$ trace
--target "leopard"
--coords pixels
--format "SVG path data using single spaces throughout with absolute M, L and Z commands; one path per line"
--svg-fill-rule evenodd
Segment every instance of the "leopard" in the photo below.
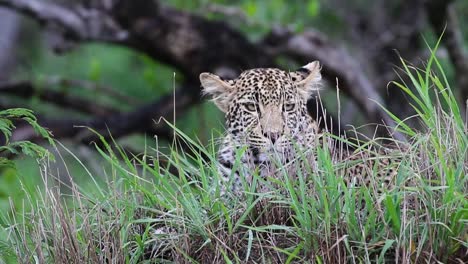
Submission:
M 226 134 L 222 140 L 217 155 L 218 169 L 222 182 L 222 186 L 228 185 L 228 189 L 223 189 L 223 193 L 228 192 L 238 194 L 242 192 L 243 183 L 252 184 L 253 174 L 258 173 L 261 179 L 275 178 L 280 180 L 284 173 L 281 169 L 286 164 L 290 164 L 286 173 L 292 177 L 298 177 L 298 170 L 304 167 L 304 161 L 317 171 L 317 148 L 323 146 L 333 150 L 333 140 L 325 140 L 324 132 L 320 127 L 318 121 L 309 114 L 307 107 L 307 101 L 320 90 L 322 77 L 320 61 L 313 61 L 294 71 L 287 71 L 276 68 L 256 68 L 243 71 L 236 79 L 224 79 L 215 74 L 206 72 L 200 74 L 200 81 L 205 95 L 210 97 L 213 102 L 225 115 Z M 349 187 L 369 186 L 376 167 L 378 182 L 382 184 L 376 188 L 379 194 L 384 191 L 394 182 L 398 172 L 399 162 L 395 162 L 398 158 L 386 157 L 387 155 L 373 155 L 366 151 L 354 153 L 350 151 L 345 151 L 335 156 L 335 162 L 345 163 L 344 169 L 341 173 L 344 177 L 345 184 Z M 268 186 L 262 185 L 257 191 L 266 192 L 271 190 Z M 300 160 L 299 164 L 291 165 L 294 160 Z M 305 158 L 297 159 L 305 154 Z
M 315 144 L 315 139 L 319 132 L 319 126 L 308 113 L 306 105 L 308 98 L 319 88 L 321 77 L 319 61 L 314 61 L 293 72 L 289 72 L 274 68 L 259 68 L 243 71 L 238 78 L 231 80 L 225 80 L 213 73 L 201 73 L 200 78 L 204 94 L 211 96 L 214 103 L 225 114 L 226 124 L 226 135 L 223 139 L 218 152 L 219 172 L 223 181 L 231 183 L 231 191 L 238 192 L 242 183 L 241 174 L 249 184 L 252 180 L 252 172 L 258 170 L 259 175 L 263 178 L 274 174 L 273 157 L 283 163 L 289 162 L 295 155 L 292 142 L 300 146 L 309 146 Z M 245 150 L 240 159 L 243 165 L 235 169 L 236 155 L 243 146 Z

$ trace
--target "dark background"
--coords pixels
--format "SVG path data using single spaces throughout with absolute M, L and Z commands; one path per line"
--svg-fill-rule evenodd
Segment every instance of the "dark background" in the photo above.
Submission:
M 230 78 L 237 76 L 242 70 L 258 67 L 279 67 L 292 70 L 313 60 L 322 61 L 324 84 L 320 94 L 326 109 L 326 114 L 311 101 L 310 112 L 322 120 L 333 117 L 333 132 L 369 124 L 358 130 L 368 136 L 389 134 L 403 140 L 403 135 L 392 133 L 382 127 L 376 129 L 375 124 L 393 124 L 376 101 L 401 118 L 409 117 L 414 114 L 408 99 L 391 81 L 406 81 L 401 68 L 400 57 L 417 67 L 423 66 L 440 35 L 446 29 L 437 53 L 462 107 L 468 97 L 468 58 L 466 53 L 468 14 L 468 1 L 413 0 L 409 1 L 362 0 L 260 1 L 208 1 L 92 0 L 68 1 L 0 0 L 0 109 L 22 107 L 33 109 L 42 125 L 46 127 L 90 168 L 101 169 L 92 142 L 100 141 L 87 127 L 93 128 L 108 139 L 110 135 L 130 153 L 140 153 L 146 147 L 164 146 L 173 140 L 173 132 L 164 120 L 175 123 L 182 131 L 206 144 L 223 133 L 223 116 L 213 105 L 200 97 L 199 73 L 209 71 Z M 27 181 L 40 181 L 34 160 L 16 157 L 20 176 Z M 4 169 L 0 175 L 0 198 L 16 195 L 11 187 L 18 186 L 16 174 Z M 19 122 L 11 140 L 26 140 L 42 143 L 29 125 Z M 69 168 L 79 170 L 80 165 L 69 161 Z M 339 90 L 340 105 L 337 102 L 337 86 Z

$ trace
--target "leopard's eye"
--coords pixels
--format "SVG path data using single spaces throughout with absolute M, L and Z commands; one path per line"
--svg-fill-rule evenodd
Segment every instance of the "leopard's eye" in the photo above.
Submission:
M 293 103 L 285 103 L 284 106 L 284 110 L 287 111 L 291 111 L 295 109 L 295 104 Z
M 246 109 L 247 110 L 253 112 L 257 111 L 257 107 L 255 103 L 245 103 L 243 104 Z

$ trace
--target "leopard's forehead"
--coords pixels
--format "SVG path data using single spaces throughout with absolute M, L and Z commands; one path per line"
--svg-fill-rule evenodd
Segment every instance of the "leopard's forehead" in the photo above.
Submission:
M 294 92 L 292 88 L 294 83 L 289 73 L 280 69 L 272 68 L 257 68 L 242 72 L 238 78 L 233 81 L 238 91 L 239 96 L 249 97 L 254 96 L 256 100 L 265 102 L 278 101 L 290 96 L 287 95 Z
M 235 80 L 235 84 L 238 88 L 243 89 L 251 89 L 255 88 L 258 89 L 275 90 L 284 86 L 288 84 L 292 84 L 291 78 L 288 72 L 279 69 L 273 68 L 257 68 L 242 72 L 239 77 Z

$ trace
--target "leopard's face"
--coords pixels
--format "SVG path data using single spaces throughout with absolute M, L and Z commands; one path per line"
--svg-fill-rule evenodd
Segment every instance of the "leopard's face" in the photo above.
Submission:
M 274 150 L 281 151 L 290 146 L 293 141 L 300 141 L 301 135 L 309 133 L 313 122 L 307 112 L 306 103 L 312 92 L 317 89 L 320 78 L 320 67 L 318 62 L 313 62 L 294 72 L 289 72 L 273 68 L 261 68 L 244 71 L 237 79 L 225 81 L 215 75 L 208 73 L 203 73 L 200 77 L 205 93 L 212 95 L 214 101 L 219 108 L 226 113 L 226 123 L 228 135 L 237 145 L 246 145 L 263 151 Z
M 277 69 L 253 69 L 242 73 L 233 83 L 237 91 L 233 96 L 229 104 L 226 115 L 226 123 L 229 134 L 238 142 L 244 142 L 248 145 L 261 149 L 270 149 L 274 148 L 280 150 L 290 145 L 291 140 L 296 135 L 303 130 L 304 121 L 304 117 L 307 116 L 306 100 L 298 90 L 297 85 L 292 79 L 293 77 L 287 72 Z

